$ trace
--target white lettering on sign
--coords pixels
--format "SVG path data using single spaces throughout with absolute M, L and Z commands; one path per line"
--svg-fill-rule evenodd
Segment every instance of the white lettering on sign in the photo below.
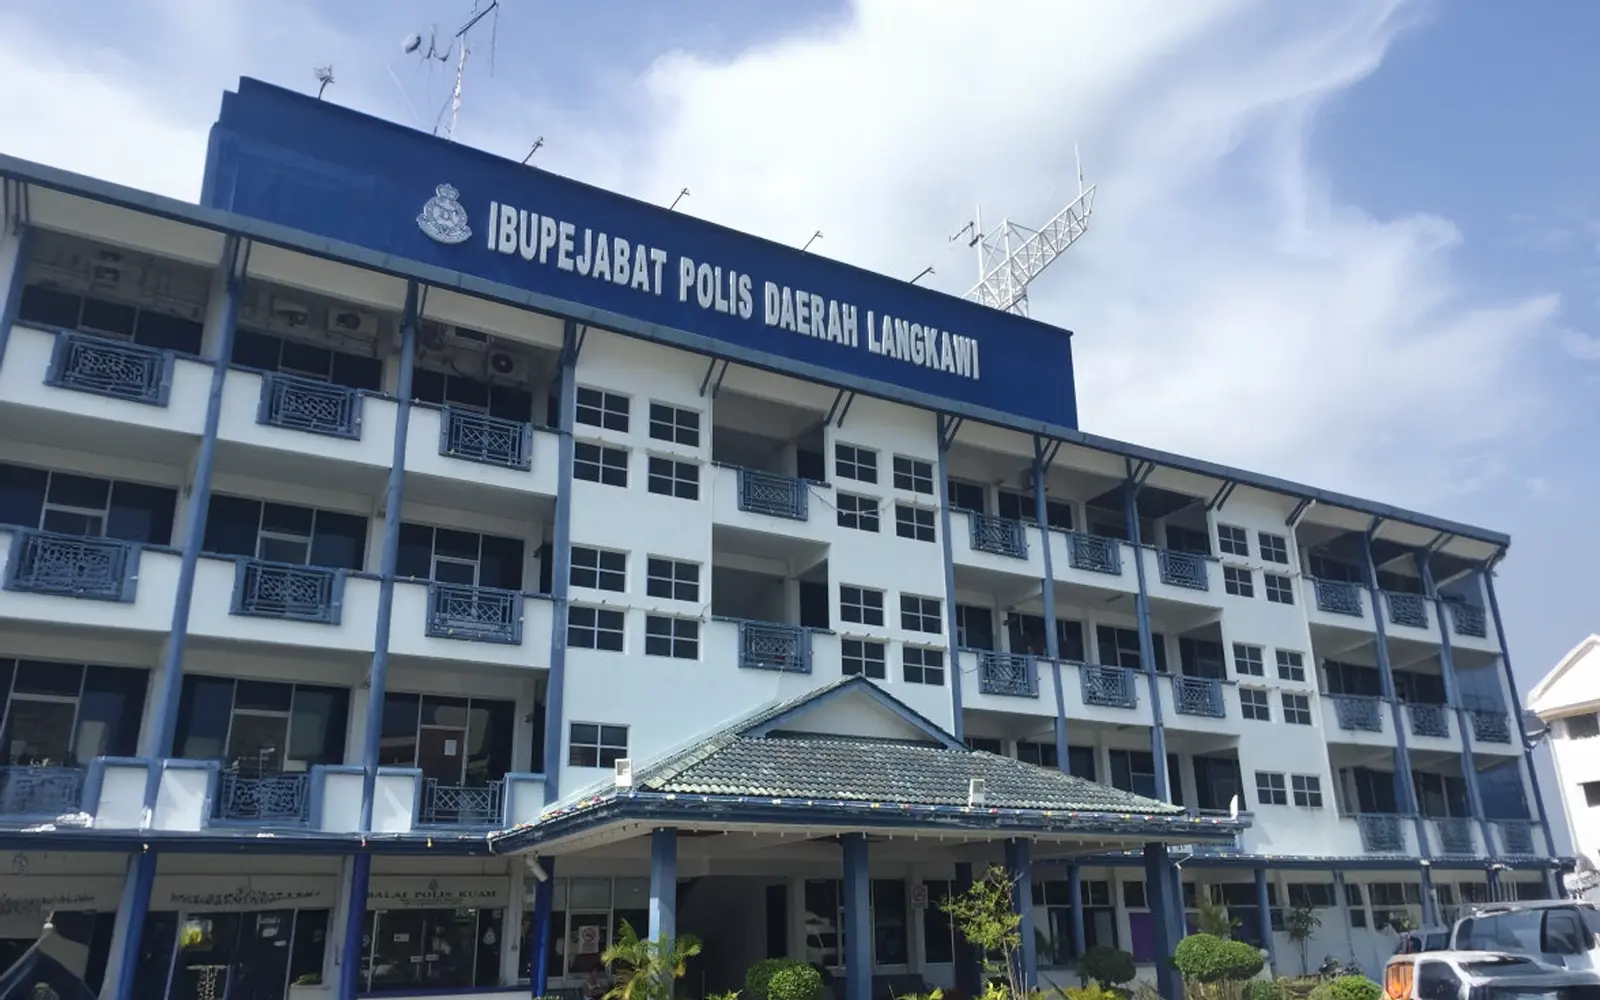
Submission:
M 735 267 L 676 255 L 676 266 L 668 270 L 672 257 L 666 249 L 638 242 L 624 234 L 608 233 L 505 203 L 489 203 L 485 245 L 489 251 L 658 297 L 675 295 L 678 302 L 746 321 L 759 321 L 763 326 L 853 350 L 864 350 L 881 357 L 967 379 L 980 379 L 978 340 L 905 317 L 895 316 L 769 280 L 761 282 L 759 304 L 754 276 Z

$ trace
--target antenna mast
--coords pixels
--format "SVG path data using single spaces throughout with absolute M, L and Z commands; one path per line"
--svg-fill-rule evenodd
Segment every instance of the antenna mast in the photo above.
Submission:
M 984 233 L 979 216 L 951 238 L 969 237 L 968 246 L 978 248 L 978 282 L 964 297 L 1006 312 L 1027 316 L 1027 290 L 1030 283 L 1087 232 L 1097 186 L 1085 186 L 1080 159 L 1077 164 L 1078 196 L 1040 229 L 1025 227 L 1006 219 L 994 233 Z
M 477 4 L 482 0 L 474 0 L 472 12 L 465 24 L 454 34 L 453 46 L 458 47 L 456 72 L 449 105 L 449 119 L 444 134 L 447 139 L 452 139 L 458 123 L 462 103 L 465 72 L 470 55 L 468 32 L 485 17 L 498 11 L 499 0 L 493 0 L 480 11 Z M 412 34 L 402 41 L 402 51 L 404 55 L 420 54 L 424 62 L 432 60 L 447 63 L 451 46 L 442 51 L 437 49 L 435 32 L 430 31 L 427 50 L 422 52 L 422 38 L 420 34 Z M 439 121 L 436 117 L 433 133 L 438 134 Z M 491 75 L 493 71 L 493 42 L 491 42 Z M 443 116 L 442 108 L 439 117 Z

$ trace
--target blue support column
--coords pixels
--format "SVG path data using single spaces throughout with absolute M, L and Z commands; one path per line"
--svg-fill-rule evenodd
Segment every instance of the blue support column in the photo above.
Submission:
M 1081 868 L 1077 863 L 1071 863 L 1067 867 L 1073 958 L 1081 957 L 1086 949 L 1086 931 L 1084 913 Z
M 1037 945 L 1034 929 L 1032 894 L 1031 841 L 1020 839 L 1006 841 L 1005 847 L 1007 871 L 1014 881 L 1013 906 L 1020 918 L 1018 930 L 1021 940 L 1019 977 L 1024 987 L 1029 990 L 1036 988 L 1038 980 L 1038 964 Z
M 937 484 L 941 523 L 940 528 L 943 557 L 949 664 L 953 718 L 950 732 L 959 740 L 964 739 L 963 699 L 962 684 L 963 674 L 961 665 L 954 571 L 948 479 L 949 472 L 948 453 L 949 446 L 959 426 L 959 420 L 936 413 L 938 443 Z
M 1062 685 L 1058 629 L 1055 603 L 1050 528 L 1048 521 L 1047 495 L 1049 458 L 1046 453 L 1044 439 L 1035 435 L 1032 476 L 1035 505 L 1035 520 L 1039 531 L 1043 560 L 1042 599 L 1044 614 L 1046 649 L 1053 673 L 1055 704 L 1054 733 L 1059 769 L 1062 773 L 1070 773 L 1065 701 Z
M 576 320 L 565 321 L 559 374 L 556 389 L 559 393 L 558 410 L 558 493 L 552 528 L 552 627 L 550 653 L 550 666 L 547 676 L 544 745 L 545 796 L 547 804 L 558 800 L 563 762 L 562 750 L 565 745 L 564 692 L 570 563 L 570 533 L 573 478 L 576 364 L 581 344 Z
M 368 678 L 369 684 L 363 758 L 363 782 L 360 824 L 361 831 L 370 831 L 384 709 L 393 599 L 399 547 L 405 473 L 404 469 L 420 307 L 418 285 L 413 281 L 408 284 L 401 327 L 402 343 L 393 448 L 384 504 L 384 528 L 380 558 L 380 575 L 373 654 Z
M 1471 748 L 1470 723 L 1463 701 L 1454 665 L 1447 604 L 1440 598 L 1432 572 L 1429 553 L 1418 553 L 1417 563 L 1426 595 L 1433 602 L 1441 643 L 1441 668 L 1447 701 L 1453 709 L 1460 746 L 1460 763 L 1467 788 L 1469 810 L 1480 827 L 1484 855 L 1491 854 L 1494 849 L 1491 828 L 1485 817 L 1475 763 Z
M 1335 908 L 1342 926 L 1342 931 L 1347 955 L 1354 957 L 1353 933 L 1351 922 L 1348 892 L 1342 870 L 1336 868 L 1331 870 L 1333 880 L 1335 897 Z M 1313 970 L 1308 968 L 1301 970 L 1308 976 Z M 1345 960 L 1341 958 L 1341 964 L 1345 964 Z
M 1501 895 L 1502 889 L 1499 865 L 1491 864 L 1486 874 L 1486 884 L 1490 903 L 1502 901 Z
M 1171 868 L 1173 893 L 1171 910 L 1173 919 L 1172 928 L 1172 940 L 1174 945 L 1188 935 L 1188 930 L 1183 882 L 1182 869 L 1178 864 L 1173 864 Z
M 956 990 L 968 997 L 976 997 L 982 992 L 982 964 L 978 949 L 971 945 L 957 929 L 955 933 L 954 978 Z M 964 895 L 973 885 L 973 865 L 968 862 L 957 862 L 954 867 L 954 892 L 958 895 Z
M 1523 749 L 1524 761 L 1547 851 L 1547 856 L 1553 858 L 1557 856 L 1553 832 L 1550 824 L 1531 749 L 1523 723 L 1523 709 L 1513 670 L 1505 631 L 1494 585 L 1494 565 L 1500 560 L 1498 556 L 1485 567 L 1484 584 L 1501 652 L 1501 663 L 1505 681 L 1511 701 L 1511 723 Z M 1495 856 L 1497 852 L 1491 849 L 1490 856 Z
M 651 837 L 651 856 L 648 936 L 651 941 L 671 940 L 676 937 L 677 881 L 677 831 L 670 827 L 653 830 Z
M 133 992 L 143 927 L 149 907 L 157 861 L 156 853 L 144 848 L 131 862 L 118 913 L 118 922 L 124 924 L 120 952 L 114 948 L 108 960 L 108 969 L 115 969 L 115 1000 L 136 1000 Z
M 1376 566 L 1371 544 L 1382 520 L 1375 518 L 1365 536 L 1363 548 L 1368 591 L 1376 634 L 1375 647 L 1383 696 L 1389 702 L 1396 741 L 1394 754 L 1396 802 L 1399 808 L 1414 821 L 1419 857 L 1431 857 L 1426 827 L 1416 803 L 1415 788 L 1407 745 L 1407 718 L 1402 704 L 1398 699 L 1387 646 L 1386 617 L 1387 612 L 1378 583 Z
M 1163 1000 L 1184 1000 L 1183 983 L 1175 967 L 1169 962 L 1160 960 L 1172 954 L 1177 942 L 1172 937 L 1172 911 L 1175 905 L 1171 898 L 1170 866 L 1166 844 L 1150 843 L 1144 847 L 1144 861 L 1147 904 L 1152 911 L 1155 953 L 1159 957 L 1156 965 L 1158 990 Z
M 1137 476 L 1131 460 L 1125 460 L 1127 479 L 1123 488 L 1124 510 L 1128 534 L 1133 549 L 1138 589 L 1136 600 L 1136 613 L 1141 663 L 1146 675 L 1153 722 L 1150 739 L 1155 773 L 1157 797 L 1166 802 L 1173 802 L 1167 764 L 1167 756 L 1162 707 L 1149 612 L 1148 590 L 1137 506 L 1137 495 L 1149 471 Z
M 354 855 L 351 873 L 351 884 L 346 923 L 343 936 L 342 961 L 339 971 L 339 1000 L 353 1000 L 364 991 L 365 984 L 361 982 L 361 961 L 364 950 L 363 945 L 364 921 L 369 890 L 371 855 L 365 852 Z
M 528 950 L 529 976 L 532 995 L 538 997 L 546 995 L 549 976 L 549 960 L 555 866 L 554 858 L 537 858 L 536 862 L 545 872 L 546 878 L 538 882 L 535 892 L 535 902 L 532 924 L 529 935 Z
M 871 925 L 868 845 L 865 834 L 850 833 L 840 836 L 843 853 L 843 936 L 845 972 L 845 991 L 843 1000 L 871 1000 L 871 986 L 873 967 L 873 934 Z
M 0 364 L 3 364 L 11 330 L 16 321 L 26 278 L 27 262 L 35 230 L 25 220 L 14 219 L 18 236 L 15 250 L 16 256 L 11 273 L 5 276 L 7 291 L 0 313 Z
M 1431 866 L 1424 864 L 1420 870 L 1420 890 L 1423 926 L 1437 926 L 1439 922 L 1439 916 L 1435 891 L 1431 873 Z
M 1278 975 L 1275 937 L 1272 927 L 1270 897 L 1266 867 L 1257 867 L 1254 872 L 1255 890 L 1261 930 L 1261 946 L 1266 949 L 1268 957 L 1268 966 L 1274 975 Z

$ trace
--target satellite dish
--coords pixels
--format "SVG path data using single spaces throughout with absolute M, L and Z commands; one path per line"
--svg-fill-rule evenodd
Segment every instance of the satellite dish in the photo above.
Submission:
M 402 50 L 403 54 L 411 54 L 419 50 L 421 45 L 422 40 L 420 34 L 413 33 L 407 36 L 402 42 Z
M 1238 795 L 1233 795 L 1230 801 L 1229 810 L 1230 820 L 1238 820 L 1240 805 L 1240 800 Z

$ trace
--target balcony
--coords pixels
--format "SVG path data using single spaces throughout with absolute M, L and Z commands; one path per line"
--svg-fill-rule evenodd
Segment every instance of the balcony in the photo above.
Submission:
M 430 637 L 518 645 L 522 643 L 523 596 L 520 592 L 500 589 L 437 583 L 429 585 L 427 619 L 425 634 Z
M 979 667 L 980 690 L 982 694 L 1023 698 L 1039 698 L 1039 687 L 1037 661 L 1030 655 L 983 650 L 975 650 Z
M 1490 743 L 1508 744 L 1512 743 L 1512 733 L 1509 723 L 1509 714 L 1502 710 L 1470 710 L 1469 715 L 1472 726 L 1474 738 L 1478 741 Z
M 745 512 L 800 521 L 809 520 L 809 490 L 806 480 L 740 467 L 737 471 L 738 479 L 738 509 Z
M 1360 831 L 1363 850 L 1367 853 L 1397 854 L 1406 852 L 1407 844 L 1401 816 L 1388 814 L 1360 814 L 1356 818 Z
M 49 819 L 82 812 L 85 770 L 75 767 L 48 765 L 40 766 L 13 765 L 0 767 L 0 820 Z
M 1199 591 L 1207 591 L 1209 587 L 1207 571 L 1207 558 L 1201 555 L 1164 549 L 1160 549 L 1156 552 L 1160 581 L 1166 585 Z
M 1080 667 L 1080 675 L 1083 699 L 1086 705 L 1132 709 L 1138 706 L 1137 673 L 1125 667 L 1091 664 L 1085 664 Z
M 1339 728 L 1346 731 L 1383 732 L 1382 699 L 1369 696 L 1345 695 L 1334 695 L 1329 697 L 1335 707 Z
M 24 530 L 13 533 L 3 584 L 4 589 L 16 592 L 128 603 L 134 602 L 141 548 L 135 544 L 114 539 L 73 536 Z
M 362 394 L 357 390 L 334 384 L 269 371 L 262 376 L 257 422 L 262 425 L 350 440 L 359 440 L 361 436 L 362 410 Z
M 1211 718 L 1224 718 L 1226 714 L 1222 683 L 1219 679 L 1175 675 L 1170 677 L 1172 688 L 1174 711 L 1178 714 Z
M 755 669 L 789 673 L 811 673 L 810 633 L 803 626 L 757 621 L 735 620 L 739 628 L 739 667 L 747 669 Z
M 309 773 L 275 773 L 256 776 L 245 776 L 234 770 L 226 770 L 219 775 L 214 813 L 217 819 L 230 822 L 255 823 L 305 823 L 309 817 Z
M 1483 639 L 1487 638 L 1487 623 L 1484 608 L 1462 602 L 1452 601 L 1446 603 L 1451 619 L 1453 633 L 1458 636 Z
M 1073 532 L 1067 534 L 1070 565 L 1072 569 L 1120 577 L 1122 571 L 1121 548 L 1122 544 L 1119 540 Z
M 973 550 L 1023 560 L 1028 559 L 1028 543 L 1026 525 L 1023 521 L 968 511 L 970 545 Z
M 1423 629 L 1428 628 L 1429 620 L 1427 608 L 1428 600 L 1423 595 L 1385 591 L 1384 595 L 1388 613 L 1388 619 L 1393 625 Z
M 333 625 L 340 624 L 345 572 L 321 567 L 275 563 L 252 559 L 237 560 L 231 614 Z
M 1534 845 L 1533 825 L 1531 821 L 1521 820 L 1501 820 L 1495 822 L 1502 851 L 1505 855 L 1518 856 L 1532 856 L 1536 853 Z
M 532 425 L 445 406 L 440 417 L 439 455 L 503 468 L 527 471 L 531 469 Z
M 63 331 L 57 335 L 53 354 L 45 381 L 50 386 L 159 407 L 168 406 L 175 358 L 171 353 L 126 342 L 73 332 Z
M 1318 610 L 1324 613 L 1360 618 L 1364 616 L 1360 586 L 1349 582 L 1318 579 L 1313 579 L 1316 606 Z
M 1445 855 L 1458 856 L 1475 856 L 1477 852 L 1471 819 L 1458 817 L 1434 818 L 1432 822 L 1441 853 Z
M 1409 718 L 1412 735 L 1419 737 L 1449 738 L 1448 714 L 1448 706 L 1436 704 L 1416 703 L 1408 703 L 1406 707 Z
M 419 826 L 497 827 L 502 826 L 504 782 L 497 780 L 482 786 L 450 785 L 440 784 L 437 779 L 428 778 L 424 781 L 418 819 Z

